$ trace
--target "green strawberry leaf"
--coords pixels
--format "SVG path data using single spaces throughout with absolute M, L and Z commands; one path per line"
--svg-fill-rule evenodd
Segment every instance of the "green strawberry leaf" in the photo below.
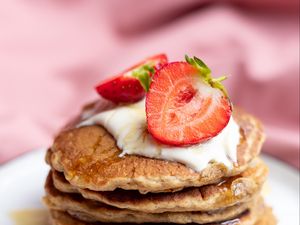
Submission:
M 149 90 L 150 85 L 151 81 L 151 77 L 150 74 L 154 74 L 155 72 L 154 65 L 151 65 L 154 63 L 147 63 L 137 68 L 132 71 L 132 76 L 138 79 L 140 82 L 142 86 L 145 90 L 147 93 Z
M 209 69 L 207 65 L 200 59 L 194 56 L 194 61 L 199 65 L 202 67 Z
M 222 83 L 221 82 L 228 78 L 226 76 L 222 76 L 218 78 L 213 78 L 211 75 L 211 71 L 209 67 L 200 59 L 194 56 L 193 58 L 188 57 L 190 56 L 185 55 L 185 58 L 186 62 L 195 67 L 199 72 L 201 79 L 202 77 L 203 82 L 209 85 L 214 88 L 216 88 L 222 91 L 225 96 L 225 97 L 229 98 L 226 89 Z

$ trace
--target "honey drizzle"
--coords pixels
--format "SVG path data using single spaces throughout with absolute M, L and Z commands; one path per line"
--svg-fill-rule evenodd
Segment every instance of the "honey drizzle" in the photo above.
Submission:
M 49 215 L 47 211 L 42 209 L 23 209 L 25 210 L 20 210 L 14 211 L 9 214 L 11 216 L 10 217 L 14 223 L 14 225 L 48 225 L 49 219 Z

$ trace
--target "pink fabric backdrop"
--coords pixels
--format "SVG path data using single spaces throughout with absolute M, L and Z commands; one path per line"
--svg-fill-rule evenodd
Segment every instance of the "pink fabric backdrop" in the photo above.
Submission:
M 132 0 L 89 1 L 77 0 L 12 0 L 0 2 L 0 163 L 12 158 L 21 153 L 43 146 L 49 146 L 55 133 L 67 120 L 78 112 L 83 103 L 98 98 L 92 87 L 106 76 L 116 73 L 146 56 L 166 51 L 171 60 L 182 60 L 184 54 L 197 55 L 206 61 L 216 75 L 229 74 L 231 78 L 226 82 L 234 103 L 253 113 L 264 122 L 268 138 L 263 150 L 277 156 L 290 163 L 299 167 L 299 9 L 297 0 L 283 1 L 261 0 L 225 1 L 177 0 L 154 0 L 150 1 Z

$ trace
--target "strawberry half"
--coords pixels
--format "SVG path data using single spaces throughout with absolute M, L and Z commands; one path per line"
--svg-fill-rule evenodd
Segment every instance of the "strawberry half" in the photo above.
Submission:
M 148 127 L 148 131 L 152 134 L 153 137 L 164 144 L 180 146 L 195 144 L 205 141 L 215 136 L 228 124 L 232 111 L 231 104 L 223 87 L 220 82 L 225 78 L 223 77 L 216 79 L 211 78 L 209 69 L 202 61 L 197 58 L 192 59 L 187 57 L 187 62 L 175 62 L 164 65 L 160 70 L 158 70 L 152 78 L 152 83 L 146 97 L 146 111 Z
M 109 79 L 102 82 L 96 86 L 96 90 L 102 97 L 111 101 L 115 103 L 127 103 L 139 101 L 141 99 L 145 96 L 145 90 L 148 91 L 152 74 L 154 74 L 156 70 L 166 63 L 167 63 L 167 58 L 165 54 L 161 54 L 150 57 L 135 65 L 131 67 L 122 73 L 114 77 Z

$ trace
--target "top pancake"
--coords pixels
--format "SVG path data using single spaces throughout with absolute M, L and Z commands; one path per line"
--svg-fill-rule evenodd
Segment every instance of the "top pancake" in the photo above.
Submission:
M 216 162 L 211 162 L 202 172 L 197 172 L 180 163 L 156 159 L 133 155 L 127 155 L 123 157 L 119 157 L 121 150 L 118 148 L 114 139 L 103 127 L 95 125 L 77 128 L 69 128 L 61 132 L 55 139 L 51 149 L 48 153 L 47 158 L 47 162 L 56 170 L 64 173 L 67 180 L 73 185 L 80 188 L 85 188 L 96 191 L 111 191 L 117 188 L 128 190 L 137 190 L 142 193 L 153 192 L 163 192 L 180 190 L 186 187 L 201 186 L 218 182 L 223 178 L 232 176 L 240 173 L 246 169 L 249 162 L 259 154 L 264 138 L 261 124 L 256 118 L 240 110 L 236 110 L 234 114 L 235 121 L 239 124 L 241 137 L 237 152 L 238 163 L 235 165 L 233 170 L 228 171 L 224 165 Z

